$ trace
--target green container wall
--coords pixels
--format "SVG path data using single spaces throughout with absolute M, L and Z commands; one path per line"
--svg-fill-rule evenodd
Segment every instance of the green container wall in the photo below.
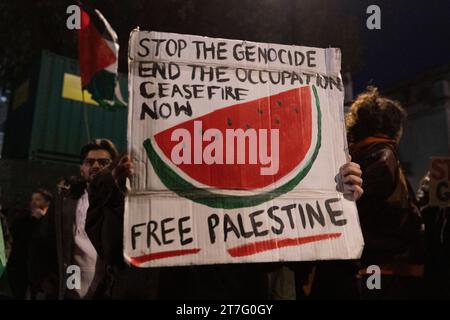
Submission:
M 113 141 L 121 152 L 126 150 L 127 109 L 115 111 L 109 111 L 96 106 L 68 99 L 62 98 L 63 80 L 65 73 L 79 75 L 78 61 L 51 53 L 43 50 L 40 60 L 39 74 L 36 78 L 37 86 L 32 107 L 25 110 L 32 116 L 31 138 L 27 152 L 27 158 L 32 159 L 58 161 L 78 163 L 79 152 L 82 146 L 88 141 L 84 117 L 84 109 L 86 107 L 91 138 L 107 138 Z M 23 127 L 15 126 L 8 134 L 7 140 L 15 140 L 15 136 L 20 135 Z M 124 98 L 127 99 L 127 81 L 125 76 L 118 76 Z M 7 151 L 5 157 L 10 157 Z M 12 154 L 11 158 L 18 158 Z

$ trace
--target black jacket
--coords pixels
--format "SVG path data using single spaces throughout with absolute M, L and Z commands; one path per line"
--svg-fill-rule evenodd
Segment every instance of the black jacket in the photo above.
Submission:
M 107 273 L 107 278 L 105 286 L 105 298 L 120 299 L 152 299 L 156 298 L 158 290 L 158 269 L 141 269 L 129 266 L 124 262 L 123 255 L 123 226 L 124 204 L 124 196 L 115 184 L 110 171 L 105 170 L 96 177 L 89 187 L 89 207 L 86 220 L 85 229 L 99 256 L 106 265 Z
M 56 285 L 57 263 L 56 258 L 55 235 L 53 225 L 54 221 L 53 210 L 49 210 L 46 215 L 40 219 L 33 218 L 28 210 L 22 213 L 16 212 L 16 216 L 11 223 L 12 245 L 11 254 L 8 261 L 7 268 L 10 286 L 14 297 L 19 299 L 32 298 L 37 292 L 45 293 L 47 298 L 52 299 L 56 299 Z M 44 292 L 44 280 L 46 284 L 45 288 L 49 291 Z M 27 296 L 28 291 L 32 296 Z

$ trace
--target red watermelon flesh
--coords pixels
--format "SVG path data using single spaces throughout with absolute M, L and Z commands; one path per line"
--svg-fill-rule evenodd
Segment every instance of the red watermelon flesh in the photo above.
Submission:
M 169 165 L 176 166 L 192 179 L 193 184 L 197 183 L 220 189 L 250 190 L 267 187 L 284 177 L 297 167 L 305 157 L 311 145 L 312 135 L 312 112 L 311 91 L 309 85 L 255 100 L 226 107 L 167 129 L 155 135 L 155 140 L 167 159 L 170 159 L 173 147 L 180 142 L 171 140 L 172 132 L 179 128 L 187 129 L 191 134 L 193 140 L 194 134 L 194 121 L 202 121 L 203 132 L 210 128 L 219 129 L 222 133 L 224 149 L 223 154 L 225 159 L 226 138 L 225 129 L 241 129 L 246 130 L 250 128 L 257 129 L 279 129 L 279 171 L 273 175 L 261 175 L 261 168 L 270 166 L 266 164 L 248 164 L 248 147 L 246 143 L 246 164 L 237 164 L 236 158 L 237 154 L 235 142 L 235 159 L 234 164 L 204 164 L 193 164 L 193 158 L 190 164 L 183 164 L 175 165 L 172 161 Z M 194 144 L 192 140 L 191 147 L 192 158 L 194 153 Z M 210 142 L 204 141 L 202 151 Z M 267 147 L 270 153 L 270 138 Z

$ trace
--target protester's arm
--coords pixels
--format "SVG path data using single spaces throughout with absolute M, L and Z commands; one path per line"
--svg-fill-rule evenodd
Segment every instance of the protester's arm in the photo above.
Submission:
M 112 176 L 116 185 L 122 193 L 126 193 L 126 188 L 125 184 L 127 178 L 134 174 L 134 167 L 130 157 L 128 155 L 124 155 L 120 160 L 118 164 L 112 171 Z
M 89 207 L 86 220 L 85 229 L 91 241 L 100 257 L 108 264 L 113 265 L 119 265 L 123 263 L 122 251 L 123 235 L 123 224 L 124 194 L 119 189 L 116 184 L 111 171 L 105 171 L 96 177 L 89 187 Z

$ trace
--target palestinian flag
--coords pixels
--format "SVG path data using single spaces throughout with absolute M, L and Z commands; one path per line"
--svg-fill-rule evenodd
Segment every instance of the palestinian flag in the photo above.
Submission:
M 87 90 L 91 94 L 93 99 L 102 107 L 112 110 L 122 107 L 126 107 L 126 103 L 122 97 L 118 80 L 118 58 L 119 48 L 117 35 L 108 22 L 99 11 L 80 4 L 81 16 L 81 27 L 78 31 L 78 47 L 82 88 Z

